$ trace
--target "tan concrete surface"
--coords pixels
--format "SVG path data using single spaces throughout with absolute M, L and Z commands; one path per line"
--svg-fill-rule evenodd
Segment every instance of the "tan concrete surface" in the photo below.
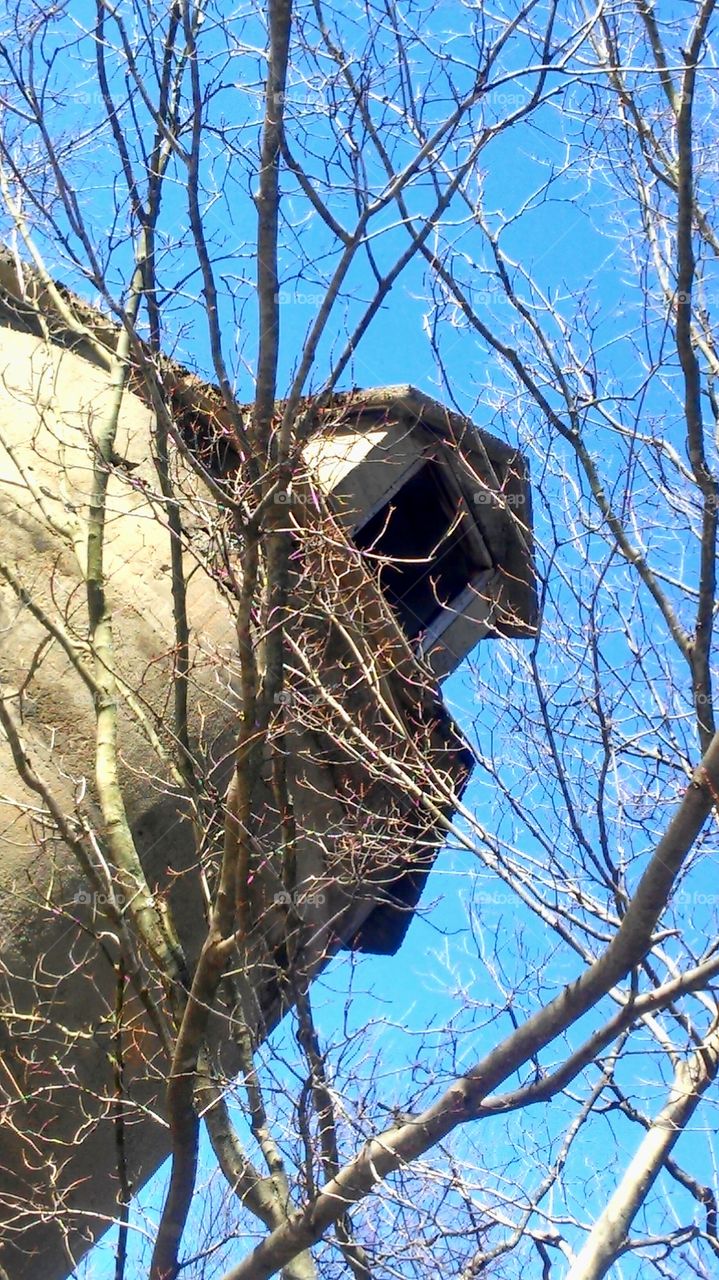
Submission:
M 21 783 L 6 742 L 0 738 L 1 1071 L 0 1256 L 12 1280 L 59 1279 L 115 1213 L 116 1169 L 112 1057 L 118 943 L 99 903 L 90 901 L 75 861 L 50 823 L 42 799 Z M 397 939 L 396 915 L 383 924 L 377 904 L 404 868 L 409 915 L 441 836 L 401 788 L 381 785 L 343 739 L 342 720 L 314 699 L 312 682 L 299 671 L 289 679 L 288 783 L 298 817 L 298 884 L 296 906 L 305 923 L 301 965 L 308 974 L 342 943 L 362 944 L 364 928 L 370 949 L 392 949 Z M 94 436 L 109 399 L 104 375 L 83 358 L 25 333 L 5 330 L 0 361 L 0 555 L 35 603 L 84 651 L 86 616 L 83 575 Z M 304 644 L 352 717 L 399 762 L 411 768 L 419 745 L 455 785 L 466 775 L 467 762 L 430 680 L 420 697 L 416 668 L 406 647 L 390 639 L 365 571 L 324 561 L 321 557 L 296 588 L 295 602 L 306 618 Z M 150 449 L 152 419 L 139 398 L 127 393 L 115 450 L 133 467 L 118 466 L 110 477 L 107 534 L 108 594 L 112 610 L 117 669 L 166 743 L 173 637 L 169 541 Z M 0 586 L 0 674 L 5 692 L 23 690 L 13 705 L 30 758 L 71 823 L 86 818 L 103 838 L 93 782 L 94 712 L 92 698 L 63 650 L 4 581 Z M 151 889 L 169 900 L 190 964 L 203 937 L 203 901 L 192 831 L 179 790 L 127 707 L 120 707 L 120 751 L 126 807 Z M 191 551 L 186 568 L 192 643 L 191 709 L 193 745 L 206 767 L 212 764 L 220 794 L 229 772 L 237 710 L 234 622 L 227 599 Z M 267 778 L 255 794 L 259 855 L 251 895 L 256 926 L 254 978 L 242 990 L 246 1018 L 260 1037 L 281 1013 L 275 960 L 286 931 L 277 858 L 277 819 Z M 133 1185 L 143 1182 L 168 1149 L 161 1097 L 166 1067 L 152 1033 L 130 999 L 126 1040 L 126 1083 L 134 1101 L 126 1114 L 126 1155 Z M 372 706 L 348 659 L 347 634 L 380 656 L 391 705 L 410 735 L 392 729 L 392 719 Z M 197 481 L 178 464 L 175 479 L 188 501 L 188 522 L 198 499 Z M 336 569 L 341 587 L 321 600 L 316 589 Z

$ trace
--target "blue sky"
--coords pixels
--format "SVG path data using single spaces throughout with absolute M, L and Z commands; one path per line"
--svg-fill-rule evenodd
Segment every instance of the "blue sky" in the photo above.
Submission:
M 643 664 L 667 702 L 665 722 L 690 751 L 686 683 L 652 612 L 628 589 L 622 562 L 605 566 L 606 540 L 597 526 L 569 535 L 557 553 L 554 520 L 566 531 L 586 501 L 586 488 L 561 449 L 545 462 L 547 431 L 495 357 L 481 345 L 415 260 L 390 292 L 339 386 L 411 383 L 473 415 L 476 423 L 523 445 L 532 463 L 540 564 L 556 553 L 547 602 L 547 634 L 538 658 L 552 691 L 554 715 L 569 731 L 568 775 L 586 809 L 582 816 L 592 841 L 598 834 L 591 803 L 597 744 L 588 703 L 587 631 L 592 615 L 577 604 L 577 580 L 591 593 L 594 573 L 607 570 L 602 659 L 606 695 L 626 737 L 641 733 L 648 707 L 629 688 L 637 673 L 632 647 L 633 629 L 645 621 L 658 642 Z M 555 953 L 542 925 L 464 851 L 446 850 L 432 873 L 419 914 L 397 959 L 337 958 L 314 986 L 318 1022 L 330 1046 L 350 1032 L 351 1050 L 336 1049 L 341 1075 L 356 1051 L 377 1123 L 386 1108 L 433 1096 L 453 1072 L 470 1064 L 512 1025 L 509 1011 L 490 1018 L 488 1000 L 497 998 L 497 971 L 488 974 L 493 945 L 501 961 L 501 981 L 515 993 L 512 1014 L 522 1015 L 579 973 L 580 961 L 568 951 Z M 542 291 L 552 304 L 546 328 L 560 342 L 558 318 L 567 320 L 578 352 L 598 348 L 600 375 L 613 411 L 630 422 L 647 370 L 662 349 L 661 317 L 646 322 L 645 298 L 628 235 L 638 217 L 599 148 L 591 166 L 578 158 L 588 90 L 583 84 L 542 108 L 533 119 L 492 140 L 483 153 L 474 191 L 494 231 L 503 227 L 502 249 L 533 276 L 517 290 L 535 306 Z M 262 48 L 262 28 L 253 17 L 236 22 L 236 42 L 225 57 L 219 36 L 210 31 L 206 43 L 217 79 L 211 119 L 225 131 L 209 137 L 205 157 L 206 184 L 218 188 L 205 213 L 222 287 L 227 352 L 240 400 L 251 399 L 256 335 L 251 150 L 257 135 L 262 60 L 240 47 Z M 526 673 L 530 642 L 491 642 L 445 684 L 445 699 L 490 764 L 500 758 L 505 786 L 530 793 L 554 821 L 558 853 L 572 870 L 573 840 L 550 773 L 543 773 L 539 748 L 532 775 L 501 692 L 509 681 L 517 697 L 517 717 L 538 714 Z M 74 139 L 73 171 L 82 206 L 99 245 L 113 244 L 109 271 L 118 282 L 128 277 L 127 227 L 112 207 L 116 168 L 111 145 L 93 132 L 98 90 L 92 75 L 76 71 L 90 46 L 80 45 L 61 65 L 71 82 L 55 117 Z M 288 385 L 338 251 L 288 176 L 284 175 L 280 391 Z M 212 377 L 206 329 L 187 250 L 187 218 L 181 185 L 172 182 L 163 215 L 163 272 L 169 286 L 183 279 L 182 295 L 167 308 L 167 345 L 205 376 Z M 289 109 L 296 146 L 312 140 L 314 163 L 338 177 L 331 209 L 351 226 L 353 196 L 331 161 L 342 114 L 335 97 L 318 88 L 317 67 L 308 53 L 294 65 Z M 677 790 L 660 769 L 653 782 L 622 760 L 608 790 L 638 791 L 632 802 L 613 803 L 613 839 L 624 845 L 633 884 Z M 493 1121 L 458 1136 L 458 1153 L 484 1147 L 486 1160 L 528 1179 L 539 1150 L 556 1149 L 569 1112 L 561 1101 L 522 1124 Z M 458 201 L 445 232 L 458 278 L 474 291 L 497 333 L 518 341 L 518 320 L 497 289 L 487 243 Z M 422 8 L 429 49 L 414 52 L 418 84 L 430 84 L 431 114 L 445 110 L 444 84 L 432 59 L 447 51 L 468 66 L 456 73 L 469 84 L 473 43 L 466 7 L 448 2 Z M 596 1142 L 605 1120 L 575 1145 L 587 1174 L 568 1192 L 586 1213 L 600 1204 L 612 1177 L 601 1177 L 636 1139 L 636 1130 L 612 1114 L 614 1147 Z M 489 770 L 479 767 L 465 798 L 485 827 L 520 845 L 525 860 L 546 853 L 498 795 Z M 638 518 L 655 520 L 647 537 L 658 560 L 693 571 L 697 553 L 672 526 L 665 503 L 639 473 L 634 492 Z M 308 390 L 320 386 L 371 291 L 364 258 L 349 275 L 333 322 L 321 343 Z M 670 368 L 643 393 L 642 418 L 680 450 L 683 446 L 675 369 Z M 716 909 L 699 898 L 713 883 L 705 861 L 698 860 L 688 884 L 698 897 L 685 938 L 666 942 L 678 957 L 713 927 Z M 295 1054 L 289 1018 L 272 1038 L 264 1055 L 279 1118 Z M 597 419 L 588 421 L 610 485 L 622 492 L 629 449 Z M 388 210 L 374 244 L 379 264 L 389 265 L 407 237 Z M 475 127 L 507 109 L 507 95 L 526 93 L 531 80 L 507 80 L 483 106 Z M 77 1272 L 83 1280 L 103 1280 L 114 1271 L 110 1248 L 103 1243 Z M 712 1173 L 700 1132 L 682 1138 L 702 1176 Z M 352 10 L 339 25 L 348 42 L 360 49 L 365 33 Z M 431 207 L 431 187 L 420 183 L 410 202 L 418 216 Z M 506 52 L 505 71 L 519 67 L 528 54 L 521 38 Z M 164 1173 L 140 1197 L 150 1213 L 157 1209 Z M 397 134 L 393 144 L 398 164 L 411 152 L 412 140 Z M 665 1085 L 658 1065 L 646 1088 L 657 1102 Z M 217 1198 L 208 1195 L 197 1208 L 203 1228 Z M 542 967 L 541 991 L 522 981 L 522 974 Z M 77 4 L 65 22 L 88 20 L 89 6 Z M 648 794 L 658 804 L 655 823 L 641 811 Z M 438 353 L 428 340 L 434 315 L 439 317 Z M 381 180 L 368 146 L 364 156 L 374 183 Z M 641 1073 L 633 1056 L 625 1068 L 630 1082 Z M 623 1274 L 632 1280 L 643 1264 L 629 1261 Z M 424 1036 L 424 1062 L 410 1079 Z M 77 273 L 62 277 L 87 294 Z

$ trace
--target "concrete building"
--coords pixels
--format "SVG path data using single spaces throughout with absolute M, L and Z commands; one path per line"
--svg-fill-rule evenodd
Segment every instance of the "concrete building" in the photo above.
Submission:
M 234 1007 L 219 1014 L 213 1032 L 223 1071 L 237 1069 L 227 1022 L 238 1019 L 259 1041 L 292 1002 L 292 981 L 308 981 L 340 947 L 392 955 L 404 937 L 473 759 L 441 698 L 439 683 L 483 637 L 531 634 L 536 621 L 528 479 L 521 455 L 409 386 L 335 395 L 314 424 L 284 508 L 298 551 L 292 579 L 287 673 L 278 708 L 288 787 L 296 824 L 296 869 L 291 892 L 277 856 L 282 831 L 269 758 L 253 793 L 255 859 L 250 889 L 252 964 L 232 982 Z M 96 425 L 112 395 L 94 343 L 112 349 L 117 330 L 103 315 L 61 290 L 62 308 L 31 271 L 20 280 L 12 258 L 0 256 L 0 565 L 0 680 L 21 731 L 25 762 L 0 735 L 0 1108 L 0 1258 L 12 1280 L 62 1277 L 116 1212 L 116 1098 L 112 1059 L 118 941 L 97 888 L 91 888 L 31 780 L 40 776 L 78 836 L 102 859 L 102 824 L 93 785 L 94 715 L 92 698 L 68 652 L 85 653 L 86 617 L 82 567 Z M 166 732 L 175 640 L 168 529 L 152 457 L 153 413 L 140 377 L 125 392 L 109 488 L 106 555 L 121 703 L 119 711 L 123 792 L 134 839 L 151 891 L 170 908 L 188 967 L 203 941 L 207 884 L 213 881 L 222 792 L 230 775 L 239 705 L 233 604 L 209 533 L 218 517 L 217 498 L 179 450 L 172 459 L 173 480 L 181 503 L 191 652 L 190 727 L 194 759 L 219 803 L 201 838 L 169 761 L 173 745 Z M 135 999 L 127 997 L 125 1158 L 133 1185 L 142 1184 L 166 1154 L 160 1046 Z M 163 376 L 169 405 L 185 441 L 222 485 L 243 472 L 217 391 L 168 361 Z

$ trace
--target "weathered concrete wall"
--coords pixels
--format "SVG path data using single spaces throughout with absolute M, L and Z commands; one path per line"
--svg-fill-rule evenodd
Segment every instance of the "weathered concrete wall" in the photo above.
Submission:
M 88 897 L 74 857 L 58 837 L 41 797 L 22 784 L 7 742 L 0 738 L 0 892 L 2 896 L 0 1101 L 4 1117 L 0 1163 L 0 1256 L 12 1279 L 61 1277 L 116 1211 L 117 1163 L 113 1029 L 116 1009 L 118 941 L 100 903 Z M 343 943 L 360 942 L 372 919 L 370 948 L 392 950 L 397 928 L 383 943 L 380 901 L 404 869 L 402 899 L 411 913 L 441 834 L 402 790 L 379 782 L 358 758 L 340 716 L 314 697 L 311 681 L 298 670 L 288 681 L 288 784 L 298 822 L 298 881 L 293 909 L 304 924 L 294 963 L 309 974 Z M 30 597 L 85 653 L 86 611 L 82 571 L 95 430 L 109 403 L 105 376 L 84 358 L 26 333 L 6 330 L 0 367 L 0 556 Z M 415 771 L 418 748 L 455 784 L 462 784 L 468 765 L 440 698 L 387 627 L 360 565 L 342 567 L 339 590 L 320 596 L 310 571 L 297 585 L 296 605 L 304 611 L 307 652 L 335 685 L 336 699 L 370 737 Z M 108 593 L 113 615 L 117 669 L 166 746 L 174 642 L 169 539 L 150 450 L 151 416 L 136 395 L 125 394 L 116 450 L 134 469 L 118 466 L 110 477 L 107 534 Z M 23 690 L 15 707 L 29 759 L 70 821 L 103 833 L 93 783 L 95 723 L 92 698 L 63 649 L 5 581 L 0 582 L 0 675 L 5 693 Z M 168 900 L 190 965 L 203 938 L 204 914 L 201 870 L 181 789 L 126 705 L 120 707 L 120 748 L 125 799 L 134 837 L 152 890 Z M 201 562 L 193 558 L 190 538 L 186 574 L 192 646 L 191 719 L 194 748 L 222 794 L 230 769 L 237 713 L 235 639 L 231 604 Z M 286 961 L 287 921 L 276 854 L 278 820 L 267 775 L 255 792 L 257 855 L 250 906 L 256 923 L 252 980 L 239 987 L 242 1014 L 257 1038 L 282 1014 L 281 967 Z M 146 1019 L 129 993 L 125 1010 L 125 1156 L 133 1185 L 145 1180 L 167 1151 L 161 1099 L 167 1065 Z M 377 707 L 351 660 L 339 621 L 376 655 L 387 677 L 388 713 Z M 190 505 L 199 497 L 196 479 L 177 464 L 175 479 Z M 331 567 L 318 550 L 314 578 L 332 581 Z M 205 869 L 211 876 L 218 850 L 208 841 Z
M 111 1124 L 95 1123 L 108 1114 L 114 1090 L 111 1038 L 118 948 L 101 907 L 75 900 L 88 894 L 75 859 L 57 837 L 40 797 L 24 787 L 5 741 L 0 741 L 0 814 L 4 1011 L 2 1027 L 4 1116 L 0 1194 L 17 1208 L 4 1214 L 5 1235 L 22 1250 L 41 1251 L 46 1276 L 62 1275 L 69 1269 L 52 1222 L 40 1224 L 37 1209 L 64 1214 L 67 1187 L 78 1184 L 70 1200 L 83 1212 L 82 1229 L 113 1211 L 111 1171 L 116 1163 Z M 81 646 L 86 634 L 86 606 L 78 556 L 52 526 L 69 521 L 83 559 L 92 464 L 93 428 L 110 404 L 105 377 L 84 359 L 8 329 L 3 335 L 0 407 L 0 507 L 2 558 L 36 603 Z M 108 577 L 118 665 L 151 717 L 164 715 L 171 683 L 173 636 L 168 536 L 151 503 L 159 485 L 149 453 L 150 415 L 135 397 L 126 395 L 116 448 L 139 464 L 132 476 L 119 472 L 110 479 L 107 536 Z M 4 580 L 0 585 L 1 671 L 4 693 L 22 687 L 22 734 L 31 761 L 69 817 L 84 814 L 102 832 L 94 797 L 94 713 L 92 697 L 58 643 L 47 644 L 46 631 Z M 202 910 L 191 829 L 168 776 L 127 710 L 121 710 L 121 747 L 127 808 L 152 887 L 169 885 L 168 870 L 179 878 L 172 896 L 179 931 L 192 952 L 201 940 Z M 198 569 L 187 585 L 194 640 L 193 714 L 210 726 L 204 749 L 218 759 L 230 745 L 235 709 L 231 692 L 217 680 L 230 666 L 234 630 L 228 610 L 211 580 Z M 160 1122 L 126 1129 L 131 1176 L 141 1179 L 165 1153 L 165 1136 Z M 153 1080 L 151 1033 L 142 1025 L 142 1048 L 129 1063 L 128 1091 L 154 1109 L 161 1089 L 161 1072 Z M 23 1264 L 9 1247 L 10 1275 L 38 1275 L 36 1260 Z M 108 934 L 101 948 L 92 937 L 99 925 Z

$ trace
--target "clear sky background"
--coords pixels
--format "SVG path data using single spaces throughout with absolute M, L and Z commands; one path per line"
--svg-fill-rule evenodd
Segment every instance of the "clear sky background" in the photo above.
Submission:
M 541 994 L 548 998 L 581 971 L 570 951 L 557 952 L 534 915 L 465 852 L 449 848 L 437 859 L 418 914 L 397 958 L 337 957 L 313 986 L 315 1014 L 337 1079 L 352 1076 L 368 1094 L 367 1123 L 378 1123 L 394 1106 L 415 1111 L 535 1007 L 538 991 L 522 987 L 522 972 L 541 968 Z M 485 147 L 476 194 L 492 228 L 503 229 L 502 246 L 533 278 L 517 287 L 535 306 L 543 293 L 555 315 L 546 318 L 559 343 L 564 318 L 579 349 L 594 345 L 606 394 L 618 415 L 641 394 L 645 418 L 683 448 L 676 385 L 668 375 L 643 388 L 662 320 L 647 319 L 645 286 L 627 232 L 638 218 L 600 147 L 592 152 L 592 88 L 589 80 L 549 76 L 547 104 Z M 556 525 L 584 501 L 577 475 L 545 462 L 545 428 L 519 398 L 506 372 L 446 300 L 440 302 L 421 262 L 416 259 L 391 290 L 340 383 L 340 389 L 409 382 L 472 416 L 477 425 L 522 445 L 533 467 L 539 568 L 547 569 L 549 548 L 556 550 Z M 209 135 L 203 165 L 218 197 L 205 216 L 223 288 L 223 323 L 239 400 L 252 400 L 256 333 L 253 251 L 254 215 L 247 159 L 258 133 L 262 60 L 246 50 L 265 45 L 260 22 L 237 14 L 229 56 L 212 28 L 202 37 L 217 80 L 210 118 L 222 133 Z M 571 841 L 550 773 L 529 775 L 517 741 L 524 706 L 509 707 L 500 695 L 510 676 L 519 688 L 532 642 L 487 641 L 444 685 L 446 701 L 481 754 L 502 759 L 506 787 L 535 794 L 545 823 L 557 822 L 556 845 L 571 859 Z M 97 132 L 97 84 L 84 65 L 91 46 L 67 43 L 91 17 L 90 5 L 75 2 L 54 30 L 59 56 L 55 73 L 67 85 L 54 119 L 75 140 L 73 164 L 78 191 L 98 242 L 113 243 L 112 270 L 118 283 L 129 276 L 126 228 L 112 208 L 116 161 L 107 136 Z M 586 674 L 575 636 L 583 632 L 571 579 L 603 556 L 600 532 L 589 528 L 580 549 L 568 535 L 551 578 L 545 637 L 536 654 L 575 735 L 576 750 L 566 768 L 578 787 L 596 755 L 581 721 Z M 280 391 L 288 385 L 337 252 L 288 175 L 284 175 Z M 518 1200 L 547 1153 L 555 1153 L 569 1114 L 561 1099 L 525 1121 L 489 1121 L 460 1133 L 453 1150 L 471 1160 L 478 1150 L 504 1190 L 514 1178 Z M 187 252 L 187 218 L 180 186 L 170 190 L 163 218 L 163 268 L 169 280 L 193 270 L 166 314 L 166 348 L 210 379 L 213 375 L 194 261 Z M 416 85 L 429 85 L 438 118 L 447 106 L 437 57 L 451 51 L 454 73 L 469 86 L 477 69 L 470 10 L 452 1 L 420 7 L 425 46 L 413 51 Z M 495 332 L 514 343 L 518 321 L 498 287 L 486 241 L 458 201 L 451 213 L 455 271 L 471 286 Z M 293 64 L 287 110 L 293 139 L 312 137 L 318 168 L 330 159 L 343 108 L 306 56 Z M 631 696 L 632 648 L 618 620 L 636 607 L 626 596 L 613 617 L 609 605 L 603 661 L 612 672 L 612 707 L 628 734 L 648 709 Z M 486 828 L 522 845 L 524 857 L 543 859 L 547 852 L 513 816 L 481 763 L 464 799 Z M 320 388 L 347 332 L 372 294 L 364 260 L 351 272 L 320 350 L 308 390 Z M 585 1221 L 601 1206 L 612 1179 L 612 1148 L 602 1149 L 597 1127 L 574 1147 L 585 1171 L 567 1197 Z M 533 79 L 517 72 L 530 57 L 529 43 L 519 35 L 507 48 L 497 86 L 481 105 L 484 124 L 511 114 L 533 89 Z M 262 1051 L 277 1115 L 290 1121 L 286 1101 L 297 1089 L 292 1019 L 287 1018 Z M 167 1170 L 146 1186 L 133 1210 L 128 1277 L 134 1279 L 148 1250 L 142 1214 L 156 1215 Z M 677 539 L 647 482 L 636 488 L 637 519 L 651 514 L 653 548 L 671 564 L 677 560 Z M 212 1215 L 230 1214 L 206 1148 L 201 1180 L 213 1193 L 201 1196 L 185 1241 L 200 1239 Z M 697 902 L 691 920 L 696 940 L 715 927 L 712 874 L 700 860 L 687 883 Z M 651 846 L 630 804 L 617 805 L 616 829 L 635 878 Z M 666 696 L 672 723 L 686 714 L 686 690 L 678 687 L 673 663 L 659 644 L 645 661 Z M 114 1269 L 112 1232 L 79 1267 L 76 1280 L 108 1280 Z M 597 421 L 595 443 L 611 485 L 623 476 L 627 457 Z M 379 263 L 390 264 L 407 238 L 389 209 L 374 246 Z M 689 1143 L 699 1177 L 713 1174 L 703 1132 L 682 1138 L 677 1154 Z M 362 13 L 348 7 L 341 25 L 345 40 L 363 47 Z M 351 221 L 352 194 L 338 186 L 331 204 L 335 215 Z M 626 1132 L 627 1152 L 636 1143 L 636 1130 L 613 1114 L 613 1143 Z M 432 207 L 429 182 L 411 194 L 417 214 Z M 245 1247 L 232 1244 L 217 1256 L 217 1273 Z M 657 1072 L 644 1087 L 662 1101 L 666 1083 Z M 626 1280 L 643 1275 L 641 1259 L 623 1263 Z M 712 66 L 701 83 L 706 105 L 715 91 Z M 682 546 L 683 572 L 691 574 L 695 548 Z M 495 1012 L 498 981 L 507 991 L 507 1009 Z M 412 139 L 394 143 L 397 159 L 412 153 Z M 65 279 L 87 296 L 87 284 L 71 272 Z M 682 1217 L 684 1193 L 673 1187 L 675 1212 Z M 583 816 L 591 839 L 597 831 L 590 808 Z M 368 146 L 363 157 L 371 174 L 376 166 Z M 630 1057 L 627 1078 L 643 1069 Z M 668 18 L 689 7 L 667 5 Z M 616 565 L 616 590 L 625 580 Z M 656 788 L 667 799 L 666 778 Z

